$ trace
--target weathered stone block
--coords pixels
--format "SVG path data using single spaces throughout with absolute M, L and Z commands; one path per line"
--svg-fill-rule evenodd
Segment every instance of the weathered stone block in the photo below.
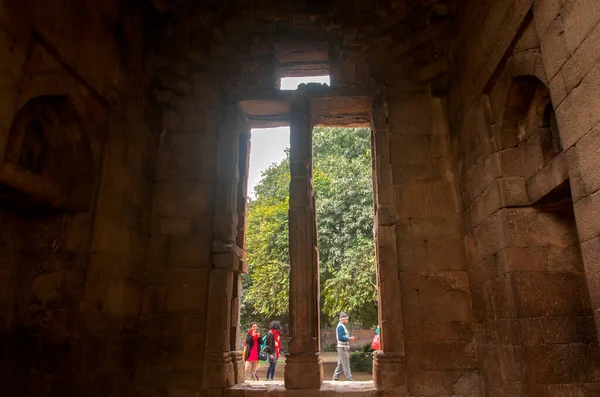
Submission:
M 583 273 L 583 264 L 580 246 L 576 245 L 563 247 L 562 246 L 556 247 L 549 247 L 547 252 L 548 256 L 548 266 L 549 270 L 554 271 Z
M 527 194 L 533 204 L 534 203 L 541 199 L 569 178 L 567 162 L 564 154 L 562 153 L 553 158 L 551 162 L 526 181 L 527 187 Z
M 585 302 L 588 295 L 584 293 L 586 287 L 584 279 L 580 276 L 563 273 L 537 272 L 521 272 L 508 275 L 514 287 L 515 302 L 519 317 L 569 316 L 585 316 Z
M 528 382 L 535 383 L 557 384 L 560 383 L 588 383 L 593 378 L 592 371 L 591 351 L 589 345 L 579 344 L 560 344 L 556 345 L 524 346 L 522 351 L 523 356 L 525 377 Z
M 578 88 L 573 90 L 570 94 L 561 104 L 556 110 L 562 145 L 565 150 L 571 147 L 582 137 L 600 122 L 600 112 L 596 111 L 600 108 L 600 64 L 596 64 L 583 79 Z
M 548 388 L 550 397 L 592 397 L 598 395 L 600 392 L 600 386 L 596 383 L 592 383 L 588 384 L 563 384 L 549 385 Z
M 430 138 L 425 135 L 408 135 L 392 134 L 390 137 L 391 160 L 394 167 L 401 164 L 429 164 L 431 160 L 431 153 Z
M 407 218 L 431 216 L 431 206 L 427 184 L 410 184 L 410 185 L 395 186 L 394 196 L 396 200 L 397 219 Z
M 543 271 L 548 270 L 548 264 L 547 249 L 544 247 L 508 247 L 498 253 L 497 260 L 501 272 L 508 273 L 519 271 Z
M 515 288 L 510 277 L 506 276 L 507 277 L 500 277 L 491 281 L 491 289 L 493 304 L 493 315 L 498 319 L 513 319 L 517 318 L 516 299 L 514 290 Z
M 143 301 L 142 306 L 142 314 L 151 314 L 160 313 L 164 312 L 166 305 L 166 291 L 164 287 L 146 287 L 144 291 Z
M 205 287 L 195 286 L 187 286 L 176 286 L 168 287 L 166 293 L 166 310 L 168 313 L 187 314 L 204 314 L 206 310 L 207 290 Z
M 498 151 L 500 158 L 501 175 L 504 177 L 516 177 L 524 175 L 524 160 L 526 157 L 529 161 L 529 156 L 524 156 L 527 152 L 524 153 L 523 148 L 519 147 L 509 148 Z
M 600 124 L 580 140 L 575 147 L 575 153 L 577 157 L 576 165 L 578 166 L 578 174 L 585 189 L 584 194 L 595 192 L 600 189 L 600 160 L 598 157 L 598 148 L 600 144 Z
M 392 169 L 393 181 L 395 185 L 423 183 L 433 182 L 443 180 L 442 175 L 442 171 L 439 166 L 440 165 L 439 160 L 433 160 L 426 164 L 406 164 L 394 162 L 393 168 Z
M 156 202 L 156 216 L 163 218 L 170 218 L 201 217 L 213 210 L 212 201 L 209 194 L 211 190 L 209 186 L 194 182 L 172 182 L 168 183 L 161 183 L 157 184 Z
M 560 14 L 561 7 L 564 1 L 560 0 L 543 0 L 541 1 L 535 1 L 533 10 L 535 16 L 534 20 L 537 30 L 539 37 L 543 37 L 545 33 L 551 24 L 556 18 Z
M 591 194 L 575 203 L 574 208 L 577 221 L 577 228 L 580 240 L 584 242 L 596 236 L 600 235 L 600 190 L 598 192 Z
M 460 221 L 457 215 L 450 217 L 422 218 L 412 218 L 404 219 L 398 223 L 398 234 L 413 239 L 427 239 L 438 240 L 458 238 L 460 235 Z
M 323 369 L 320 358 L 318 356 L 292 357 L 289 354 L 286 358 L 285 379 L 285 385 L 286 389 L 319 389 L 323 382 Z
M 378 390 L 389 393 L 390 396 L 402 396 L 406 395 L 407 377 L 405 356 L 398 354 L 392 354 L 380 352 L 374 355 L 373 368 L 373 380 Z
M 543 337 L 546 344 L 586 343 L 587 344 L 596 343 L 597 338 L 593 316 L 587 316 L 585 317 L 551 317 L 541 319 L 543 326 Z
M 425 396 L 448 395 L 452 395 L 452 387 L 457 377 L 452 372 L 446 371 L 433 371 L 413 370 L 409 368 L 407 377 L 408 391 L 413 395 Z
M 211 268 L 212 262 L 210 232 L 206 232 L 201 235 L 170 236 L 169 241 L 169 245 L 167 261 L 168 268 Z
M 567 43 L 562 33 L 564 31 L 563 20 L 559 17 L 552 22 L 541 39 L 541 47 L 544 54 L 546 73 L 549 79 L 552 79 L 570 56 L 568 49 Z
M 205 269 L 168 269 L 165 274 L 165 284 L 167 287 L 174 286 L 197 286 L 207 288 L 209 275 L 209 270 Z
M 426 135 L 430 134 L 431 128 L 431 98 L 427 95 L 415 95 L 403 100 L 398 100 L 388 97 L 388 101 L 389 125 L 393 127 L 392 134 L 405 134 Z
M 600 309 L 600 266 L 597 265 L 600 263 L 600 237 L 596 237 L 581 244 L 581 248 L 586 277 L 587 285 L 589 292 L 593 309 L 596 310 Z
M 475 346 L 470 342 L 438 342 L 434 343 L 406 343 L 407 360 L 409 368 L 414 368 L 420 370 L 442 371 L 471 369 L 475 368 L 476 357 Z
M 600 58 L 600 51 L 598 47 L 600 44 L 600 24 L 597 24 L 595 28 L 590 32 L 580 46 L 575 49 L 570 59 L 565 64 L 560 73 L 563 77 L 566 91 L 570 92 L 579 85 L 584 77 Z M 570 10 L 574 11 L 573 6 Z M 578 29 L 578 27 L 573 28 Z
M 483 259 L 496 254 L 500 251 L 508 246 L 508 241 L 505 235 L 499 214 L 494 214 L 488 218 L 475 228 L 474 236 L 478 242 L 479 250 Z
M 539 211 L 533 208 L 520 208 L 516 209 L 504 209 L 499 212 L 507 240 L 511 246 L 525 247 L 532 246 L 570 246 L 577 243 L 577 237 L 572 228 L 572 220 L 558 216 L 557 214 Z M 538 231 L 544 231 L 542 234 Z
M 419 324 L 431 322 L 468 322 L 472 320 L 469 285 L 466 272 L 440 272 L 435 274 L 424 274 L 402 273 L 401 278 L 403 294 L 404 324 Z
M 434 182 L 427 185 L 431 204 L 431 214 L 434 216 L 450 216 L 458 213 L 459 211 L 458 200 L 453 182 Z
M 473 340 L 476 326 L 474 322 L 463 322 L 457 321 L 447 322 L 436 322 L 437 319 L 431 318 L 424 322 L 417 324 L 406 324 L 404 328 L 405 330 L 405 338 L 406 342 L 435 342 L 443 340 L 450 341 L 463 341 L 468 342 Z M 439 320 L 443 321 L 444 319 Z
M 596 26 L 600 23 L 600 4 L 593 0 L 569 0 L 565 2 L 561 12 L 564 28 L 564 34 L 569 52 L 572 53 L 577 49 L 592 30 Z

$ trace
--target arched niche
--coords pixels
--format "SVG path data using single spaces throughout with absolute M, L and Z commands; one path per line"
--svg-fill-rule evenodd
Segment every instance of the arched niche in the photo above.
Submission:
M 94 162 L 89 140 L 78 113 L 68 96 L 40 96 L 29 101 L 20 109 L 12 124 L 3 160 L 0 166 L 0 182 L 4 195 L 24 197 L 29 203 L 37 203 L 61 210 L 77 212 L 90 210 L 94 181 Z
M 545 166 L 562 151 L 557 125 L 555 112 L 548 89 L 536 76 L 519 76 L 512 78 L 507 92 L 505 104 L 502 114 L 501 127 L 501 136 L 500 149 L 516 147 L 531 147 L 532 139 L 536 141 L 538 146 L 536 149 L 542 157 L 539 167 Z M 530 177 L 525 170 L 526 177 Z

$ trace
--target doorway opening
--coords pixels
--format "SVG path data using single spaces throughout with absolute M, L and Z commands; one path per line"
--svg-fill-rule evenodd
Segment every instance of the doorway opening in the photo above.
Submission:
M 371 345 L 377 329 L 378 313 L 375 245 L 373 235 L 373 183 L 371 153 L 371 136 L 369 128 L 314 127 L 313 132 L 313 179 L 316 210 L 320 275 L 321 355 L 323 361 L 324 379 L 345 379 L 343 374 L 334 374 L 338 359 L 337 334 L 341 312 L 348 314 L 347 332 L 357 339 L 350 342 L 350 367 L 354 381 L 371 381 L 372 377 L 373 350 Z
M 249 166 L 247 172 L 247 186 L 243 187 L 248 193 L 247 213 L 245 231 L 246 260 L 248 265 L 248 273 L 242 277 L 240 320 L 241 327 L 239 347 L 242 351 L 253 322 L 257 323 L 259 333 L 262 338 L 266 336 L 273 321 L 280 322 L 280 365 L 276 365 L 275 380 L 282 380 L 284 363 L 283 357 L 287 344 L 287 327 L 289 316 L 289 271 L 290 270 L 288 228 L 289 191 L 290 175 L 289 167 L 290 127 L 277 127 L 275 128 L 255 128 L 251 130 L 251 141 L 250 150 L 246 152 L 249 157 Z M 260 360 L 256 374 L 259 380 L 264 380 L 269 363 Z M 258 380 L 251 378 L 251 374 L 246 374 L 246 380 Z

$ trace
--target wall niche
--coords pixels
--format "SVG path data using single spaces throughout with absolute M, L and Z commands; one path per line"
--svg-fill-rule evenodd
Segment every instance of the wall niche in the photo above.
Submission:
M 13 119 L 0 132 L 0 170 L 0 364 L 0 381 L 10 379 L 3 391 L 9 396 L 39 396 L 41 390 L 50 390 L 50 395 L 85 395 L 85 369 L 82 352 L 86 349 L 85 329 L 81 314 L 81 303 L 84 299 L 97 192 L 99 184 L 109 110 L 107 103 L 81 77 L 77 75 L 34 34 L 28 48 L 28 53 L 12 106 L 0 104 L 0 111 Z
M 94 175 L 93 157 L 88 139 L 76 110 L 68 96 L 41 96 L 31 100 L 22 107 L 14 120 L 8 140 L 4 158 L 0 168 L 0 183 L 6 190 L 14 192 L 16 196 L 29 198 L 28 202 L 38 202 L 59 210 L 72 211 L 89 211 L 92 199 Z

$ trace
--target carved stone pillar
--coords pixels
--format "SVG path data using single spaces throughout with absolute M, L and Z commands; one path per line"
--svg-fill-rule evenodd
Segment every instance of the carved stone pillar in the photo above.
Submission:
M 242 291 L 242 273 L 247 273 L 246 250 L 246 238 L 248 199 L 248 194 L 247 190 L 250 153 L 250 131 L 246 129 L 241 131 L 239 138 L 238 174 L 237 201 L 237 219 L 238 217 L 236 244 L 241 248 L 242 254 L 239 265 L 239 271 L 235 273 L 233 281 L 233 293 L 231 303 L 231 322 L 230 339 L 231 357 L 234 368 L 234 381 L 236 384 L 244 382 L 244 363 L 242 357 L 241 345 L 239 347 L 240 335 L 240 310 Z
M 286 358 L 285 377 L 285 386 L 289 389 L 320 389 L 323 379 L 323 370 L 319 352 L 320 309 L 319 302 L 319 267 L 317 245 L 315 204 L 312 185 L 312 129 L 310 118 L 309 103 L 302 91 L 298 90 L 291 106 L 290 125 L 291 136 L 290 141 L 291 150 L 290 157 L 291 180 L 290 187 L 289 229 L 290 263 L 291 270 L 290 279 L 289 305 L 290 319 L 290 337 L 289 352 Z
M 372 148 L 372 153 L 374 168 L 374 197 L 375 205 L 374 232 L 377 262 L 378 305 L 378 315 L 380 323 L 381 351 L 374 356 L 373 376 L 376 387 L 380 390 L 394 390 L 399 393 L 406 388 L 406 367 L 403 332 L 401 288 L 396 238 L 396 222 L 394 204 L 392 170 L 386 108 L 376 100 L 373 105 Z
M 239 145 L 241 132 L 248 133 L 248 128 L 236 105 L 229 105 L 224 108 L 220 125 L 217 152 L 217 171 L 214 220 L 213 225 L 213 267 L 210 273 L 208 297 L 206 340 L 206 359 L 204 367 L 204 386 L 208 388 L 221 389 L 242 381 L 243 373 L 240 377 L 240 355 L 232 344 L 232 340 L 236 337 L 239 307 L 236 303 L 239 298 L 240 285 L 239 274 L 244 270 L 242 265 L 243 251 L 237 244 L 238 222 Z

